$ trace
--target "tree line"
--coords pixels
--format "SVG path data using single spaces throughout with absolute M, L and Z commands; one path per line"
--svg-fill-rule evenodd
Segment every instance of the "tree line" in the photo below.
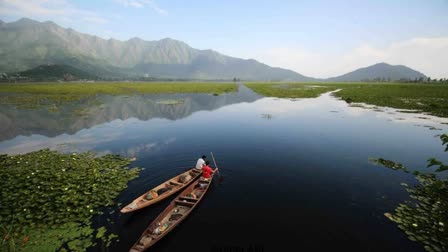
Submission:
M 440 79 L 428 77 L 424 78 L 424 77 L 417 78 L 411 79 L 413 78 L 401 78 L 397 80 L 393 80 L 390 78 L 380 77 L 376 77 L 378 78 L 367 79 L 363 79 L 360 81 L 365 82 L 385 82 L 385 83 L 389 82 L 408 83 L 424 83 L 443 84 L 448 84 L 448 78 L 438 78 Z

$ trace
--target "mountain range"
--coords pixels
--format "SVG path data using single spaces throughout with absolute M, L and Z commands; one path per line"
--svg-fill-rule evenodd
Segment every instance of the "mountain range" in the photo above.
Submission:
M 322 79 L 311 78 L 290 70 L 276 67 L 272 67 L 252 59 L 243 59 L 227 56 L 212 50 L 199 50 L 191 47 L 184 42 L 168 38 L 156 41 L 146 41 L 139 38 L 134 38 L 124 41 L 113 39 L 106 40 L 96 36 L 80 33 L 70 28 L 64 28 L 50 21 L 40 22 L 25 18 L 7 24 L 0 20 L 0 72 L 8 73 L 25 71 L 37 67 L 37 71 L 31 72 L 35 74 L 46 69 L 43 65 L 63 66 L 85 76 L 120 77 L 132 77 L 177 78 L 211 80 L 229 80 L 236 78 L 243 80 L 300 81 L 326 81 Z M 382 78 L 394 80 L 405 79 L 425 78 L 425 75 L 405 66 L 395 66 L 382 63 L 354 71 L 338 77 L 326 79 L 330 81 L 358 81 L 368 79 Z

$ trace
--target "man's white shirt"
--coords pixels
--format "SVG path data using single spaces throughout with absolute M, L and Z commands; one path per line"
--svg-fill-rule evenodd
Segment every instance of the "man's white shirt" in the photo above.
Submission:
M 203 164 L 204 166 L 205 162 L 204 159 L 200 158 L 198 160 L 195 168 L 198 169 L 200 169 L 201 171 Z

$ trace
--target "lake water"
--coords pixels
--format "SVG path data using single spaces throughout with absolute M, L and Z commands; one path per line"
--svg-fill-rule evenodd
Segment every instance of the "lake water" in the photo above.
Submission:
M 392 109 L 371 109 L 352 107 L 328 94 L 312 99 L 279 99 L 262 97 L 241 85 L 238 92 L 216 96 L 205 94 L 144 95 L 136 96 L 100 96 L 64 106 L 59 111 L 51 112 L 46 108 L 20 109 L 4 105 L 0 110 L 0 153 L 20 153 L 47 148 L 68 152 L 94 151 L 100 154 L 115 153 L 138 158 L 132 165 L 145 168 L 138 179 L 131 181 L 128 188 L 118 197 L 117 201 L 126 204 L 152 187 L 193 166 L 199 156 L 213 152 L 223 179 L 214 183 L 201 203 L 185 221 L 149 250 L 156 251 L 246 251 L 251 248 L 261 251 L 315 251 L 320 250 L 357 251 L 423 251 L 422 246 L 409 240 L 383 213 L 390 212 L 401 202 L 409 198 L 400 183 L 416 184 L 413 176 L 371 164 L 368 159 L 372 157 L 381 157 L 399 162 L 413 169 L 426 170 L 426 159 L 433 156 L 448 163 L 447 156 L 437 135 L 448 132 L 448 120 L 420 114 L 400 113 Z M 172 198 L 137 212 L 123 215 L 116 212 L 95 218 L 95 223 L 102 225 L 108 223 L 110 230 L 119 235 L 119 240 L 110 247 L 109 251 L 128 251 L 147 226 L 169 203 Z M 178 105 L 163 104 L 167 100 L 182 100 Z M 70 111 L 81 106 L 83 114 L 76 115 Z

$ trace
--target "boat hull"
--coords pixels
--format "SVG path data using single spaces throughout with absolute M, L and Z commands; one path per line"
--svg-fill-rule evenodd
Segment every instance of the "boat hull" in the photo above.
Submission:
M 197 179 L 201 175 L 201 171 L 194 168 L 189 170 L 170 179 L 150 190 L 140 196 L 134 200 L 129 204 L 120 210 L 121 213 L 127 213 L 135 211 L 149 206 L 161 201 L 166 198 L 180 191 Z M 157 191 L 165 187 L 168 190 L 154 198 L 149 200 L 145 197 L 152 191 Z M 179 182 L 179 179 L 183 176 L 185 176 L 190 174 L 191 178 L 187 181 L 183 182 Z

